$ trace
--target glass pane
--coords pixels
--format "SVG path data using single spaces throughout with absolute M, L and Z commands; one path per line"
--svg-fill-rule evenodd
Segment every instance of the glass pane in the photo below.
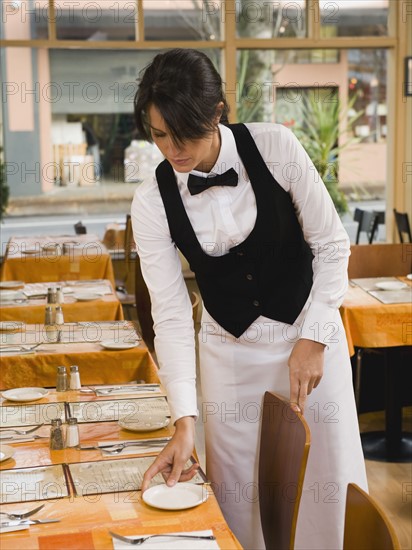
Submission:
M 3 0 L 1 3 L 1 38 L 10 39 L 20 39 L 24 40 L 31 39 L 43 39 L 48 37 L 48 0 L 28 0 L 24 2 L 12 0 Z
M 98 41 L 111 40 L 129 41 L 135 39 L 135 29 L 137 18 L 137 7 L 136 0 L 96 0 L 92 2 L 88 0 L 78 0 L 74 2 L 67 0 L 55 0 L 56 33 L 57 39 Z
M 178 40 L 182 41 L 191 40 L 203 40 L 212 41 L 221 39 L 221 0 L 205 1 L 207 0 L 143 0 L 145 40 Z
M 388 14 L 389 0 L 320 0 L 321 30 L 321 37 L 350 36 L 383 36 L 388 34 Z
M 265 0 L 241 0 L 235 2 L 236 12 L 237 36 L 241 37 L 258 38 L 269 38 L 296 37 L 301 38 L 306 36 L 306 0 L 281 0 L 274 2 L 269 2 Z
M 275 52 L 260 50 L 243 50 L 239 52 L 237 72 L 237 113 L 239 122 L 263 121 L 280 123 L 289 127 L 299 138 L 331 189 L 331 193 L 339 210 L 344 212 L 346 203 L 340 193 L 344 192 L 347 198 L 362 197 L 384 198 L 386 181 L 387 91 L 387 51 L 383 49 L 352 49 L 331 52 L 320 62 L 316 50 Z
M 153 169 L 162 159 L 156 147 L 140 140 L 136 132 L 133 111 L 133 101 L 137 88 L 137 81 L 139 74 L 151 61 L 159 51 L 153 50 L 125 51 L 105 50 L 103 56 L 100 50 L 57 49 L 50 51 L 50 67 L 51 81 L 47 91 L 47 96 L 52 108 L 52 134 L 53 146 L 63 145 L 65 142 L 74 144 L 87 143 L 88 154 L 100 159 L 101 170 L 98 175 L 103 183 L 123 183 L 143 180 L 153 174 Z M 209 55 L 219 70 L 220 50 L 208 50 L 204 52 Z M 133 162 L 139 154 L 139 162 Z

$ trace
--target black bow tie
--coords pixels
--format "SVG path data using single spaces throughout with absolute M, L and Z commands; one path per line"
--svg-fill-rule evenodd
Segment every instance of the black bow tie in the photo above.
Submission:
M 238 182 L 238 175 L 236 171 L 231 167 L 229 170 L 219 175 L 204 178 L 193 174 L 189 174 L 187 186 L 191 195 L 195 195 L 202 192 L 207 189 L 214 186 L 237 186 Z

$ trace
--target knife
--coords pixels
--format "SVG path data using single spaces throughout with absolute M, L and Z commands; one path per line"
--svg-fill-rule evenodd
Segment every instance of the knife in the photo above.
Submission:
M 3 522 L 0 522 L 0 527 L 12 527 L 24 525 L 43 524 L 60 522 L 62 518 L 52 518 L 48 519 L 44 519 L 44 520 L 39 519 L 33 520 L 29 519 L 21 520 L 11 520 Z
M 133 446 L 148 446 L 146 447 L 155 446 L 160 446 L 167 443 L 172 438 L 169 437 L 165 438 L 149 440 L 124 441 L 117 442 L 112 444 L 102 445 L 84 446 L 80 445 L 76 448 L 79 450 L 97 450 L 116 447 L 122 445 L 126 447 Z

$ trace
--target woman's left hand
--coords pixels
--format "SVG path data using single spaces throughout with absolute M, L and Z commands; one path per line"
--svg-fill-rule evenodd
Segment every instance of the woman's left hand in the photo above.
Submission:
M 325 345 L 308 339 L 299 339 L 294 346 L 288 361 L 290 382 L 290 401 L 295 410 L 300 410 L 303 414 L 307 396 L 311 393 L 312 389 L 317 387 L 323 375 L 324 355 L 324 351 Z

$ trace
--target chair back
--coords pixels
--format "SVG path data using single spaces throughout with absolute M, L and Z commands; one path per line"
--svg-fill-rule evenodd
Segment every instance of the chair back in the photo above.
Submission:
M 400 241 L 402 244 L 404 241 L 404 236 L 408 239 L 407 242 L 412 243 L 412 237 L 408 214 L 399 212 L 394 208 L 394 213 L 396 225 L 398 230 Z
M 376 277 L 404 276 L 412 272 L 412 245 L 396 243 L 394 244 L 379 244 L 369 245 L 352 245 L 348 269 L 349 278 Z
M 124 236 L 124 241 L 123 245 L 124 249 L 125 267 L 125 274 L 124 281 L 125 287 L 128 280 L 130 273 L 132 263 L 135 259 L 136 253 L 136 247 L 133 234 L 131 215 L 127 213 L 126 220 Z
M 374 499 L 354 483 L 349 483 L 347 491 L 344 535 L 343 550 L 396 550 L 400 549 L 399 541 L 393 528 L 387 516 Z
M 363 231 L 367 234 L 368 242 L 370 245 L 373 241 L 377 228 L 379 221 L 379 213 L 374 211 L 369 211 L 355 208 L 354 215 L 354 221 L 358 221 L 358 226 L 355 243 L 359 245 L 360 235 Z
M 87 227 L 83 225 L 84 224 L 80 221 L 75 224 L 74 225 L 75 234 L 78 235 L 87 233 Z
M 310 430 L 302 415 L 293 411 L 288 401 L 272 392 L 266 392 L 264 398 L 261 432 L 259 464 L 259 497 L 261 524 L 266 548 L 283 550 L 293 549 L 300 501 L 310 445 Z

